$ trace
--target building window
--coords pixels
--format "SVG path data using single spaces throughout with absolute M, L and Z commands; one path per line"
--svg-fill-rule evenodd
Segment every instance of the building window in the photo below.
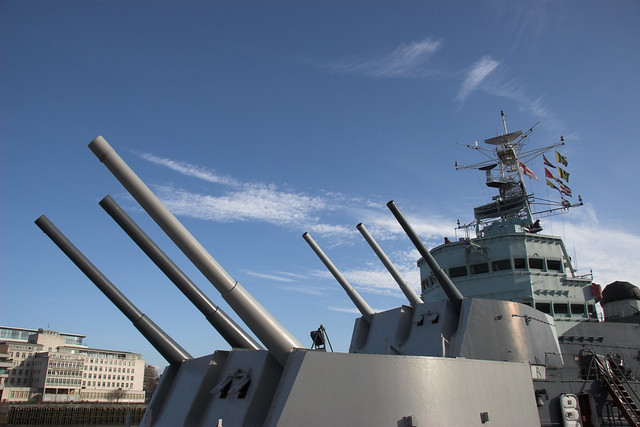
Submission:
M 526 259 L 524 258 L 514 258 L 514 268 L 517 269 L 525 269 L 527 268 L 526 263 Z

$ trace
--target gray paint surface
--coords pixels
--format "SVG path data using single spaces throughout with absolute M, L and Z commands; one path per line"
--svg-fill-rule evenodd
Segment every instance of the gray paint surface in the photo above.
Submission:
M 420 426 L 482 426 L 481 413 L 487 412 L 491 426 L 540 426 L 528 364 L 431 357 L 371 355 L 294 351 L 291 355 L 265 425 L 270 426 L 317 426 L 338 425 L 361 426 L 400 426 L 404 417 L 412 417 L 413 423 Z

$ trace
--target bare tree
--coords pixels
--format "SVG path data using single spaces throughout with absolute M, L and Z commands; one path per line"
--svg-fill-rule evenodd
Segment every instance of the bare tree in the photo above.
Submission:
M 127 391 L 122 389 L 123 388 L 117 388 L 119 389 L 114 389 L 107 394 L 107 399 L 111 401 L 115 401 L 117 403 L 122 398 L 126 395 Z
M 143 388 L 146 393 L 146 399 L 150 400 L 156 388 L 160 378 L 155 367 L 151 365 L 145 365 Z

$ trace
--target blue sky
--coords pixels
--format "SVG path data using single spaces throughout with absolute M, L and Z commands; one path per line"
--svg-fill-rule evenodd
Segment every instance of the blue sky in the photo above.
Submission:
M 624 280 L 640 285 L 640 235 L 637 231 L 640 87 L 639 2 L 334 2 L 2 1 L 0 7 L 0 324 L 13 327 L 46 328 L 87 335 L 88 346 L 140 352 L 151 364 L 164 365 L 164 361 L 133 327 L 32 222 L 45 213 L 125 295 L 195 357 L 229 347 L 97 204 L 109 193 L 212 300 L 231 313 L 215 290 L 136 204 L 86 146 L 101 134 L 235 279 L 241 283 L 302 342 L 310 346 L 309 331 L 324 323 L 334 347 L 346 352 L 355 316 L 353 305 L 300 236 L 307 230 L 375 311 L 405 303 L 403 296 L 354 226 L 362 221 L 406 278 L 418 289 L 417 255 L 384 204 L 393 198 L 429 246 L 439 244 L 444 236 L 454 237 L 456 221 L 472 221 L 472 208 L 493 196 L 478 171 L 455 171 L 454 160 L 462 164 L 483 160 L 462 146 L 501 133 L 500 109 L 506 111 L 509 130 L 526 129 L 540 121 L 528 143 L 533 149 L 554 143 L 563 135 L 568 144 L 560 150 L 569 160 L 570 186 L 586 203 L 566 215 L 542 219 L 546 233 L 562 235 L 581 272 L 593 271 L 596 283 Z M 544 198 L 558 198 L 542 181 L 530 183 L 530 190 Z M 539 176 L 545 176 L 540 159 L 527 165 Z

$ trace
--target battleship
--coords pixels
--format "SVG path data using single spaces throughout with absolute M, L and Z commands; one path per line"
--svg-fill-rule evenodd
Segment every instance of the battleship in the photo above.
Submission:
M 557 167 L 544 154 L 565 144 L 564 140 L 541 149 L 524 151 L 532 130 L 509 132 L 502 114 L 504 133 L 468 147 L 488 155 L 489 161 L 456 168 L 478 170 L 486 174 L 486 185 L 499 193 L 489 203 L 475 208 L 473 222 L 458 225 L 455 237 L 429 251 L 393 200 L 387 206 L 419 254 L 420 295 L 406 282 L 362 223 L 356 226 L 406 296 L 406 305 L 376 313 L 337 269 L 308 232 L 302 236 L 346 292 L 362 316 L 356 318 L 348 353 L 333 352 L 323 325 L 311 333 L 312 345 L 307 349 L 212 257 L 101 136 L 93 140 L 88 147 L 208 280 L 251 333 L 235 322 L 182 272 L 109 195 L 99 204 L 158 266 L 231 346 L 202 357 L 193 357 L 146 316 L 43 214 L 35 223 L 116 306 L 169 363 L 140 424 L 146 426 L 464 426 L 640 426 L 640 289 L 621 280 L 602 287 L 594 283 L 592 274 L 578 275 L 561 237 L 545 234 L 541 219 L 583 204 L 570 202 L 565 159 L 556 149 Z M 525 163 L 538 158 L 560 174 L 558 179 L 547 169 L 547 184 L 562 193 L 560 201 L 535 212 L 536 199 L 526 189 L 525 177 L 534 175 Z

